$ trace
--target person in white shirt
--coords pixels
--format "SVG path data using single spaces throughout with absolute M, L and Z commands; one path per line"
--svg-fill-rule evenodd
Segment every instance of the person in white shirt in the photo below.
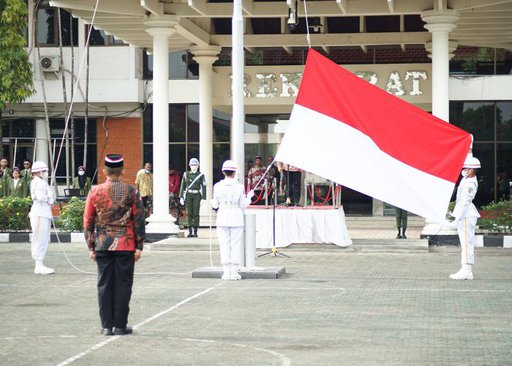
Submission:
M 240 280 L 241 276 L 238 272 L 244 227 L 244 215 L 243 210 L 251 203 L 251 199 L 254 195 L 252 189 L 246 196 L 244 192 L 244 186 L 238 182 L 235 176 L 237 169 L 236 165 L 233 160 L 228 160 L 223 163 L 222 170 L 225 178 L 214 185 L 213 190 L 213 196 L 211 203 L 213 209 L 218 209 L 216 221 L 217 231 L 220 246 L 221 262 L 223 269 L 222 280 Z
M 30 192 L 33 203 L 29 214 L 32 230 L 31 251 L 32 257 L 35 261 L 34 273 L 47 275 L 55 273 L 54 269 L 44 266 L 43 261 L 45 257 L 50 239 L 50 228 L 52 216 L 52 206 L 54 202 L 54 196 L 47 181 L 48 179 L 48 167 L 43 161 L 35 161 L 32 167 L 32 180 L 30 186 Z
M 469 154 L 464 163 L 462 172 L 461 173 L 462 177 L 457 190 L 456 205 L 451 215 L 455 220 L 449 224 L 457 229 L 461 247 L 461 269 L 457 272 L 450 275 L 450 278 L 456 280 L 472 280 L 473 276 L 472 269 L 474 262 L 475 232 L 475 227 L 480 214 L 472 202 L 476 195 L 478 188 L 478 182 L 476 176 L 477 169 L 481 168 L 480 161 L 476 158 Z

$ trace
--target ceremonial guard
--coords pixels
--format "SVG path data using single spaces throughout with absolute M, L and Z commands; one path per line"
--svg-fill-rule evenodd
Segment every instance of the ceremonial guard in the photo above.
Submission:
M 18 167 L 13 167 L 12 177 L 9 181 L 7 188 L 7 196 L 14 197 L 23 198 L 28 196 L 30 192 L 29 191 L 29 187 L 24 179 L 20 177 L 20 172 Z
M 200 216 L 199 213 L 201 200 L 206 198 L 206 181 L 203 173 L 199 172 L 199 160 L 193 157 L 189 162 L 190 170 L 184 173 L 180 189 L 180 203 L 185 206 L 187 214 L 187 220 L 189 232 L 188 237 L 197 237 Z
M 72 189 L 80 189 L 81 191 L 81 195 L 83 196 L 87 196 L 91 188 L 92 184 L 91 178 L 86 176 L 86 170 L 84 166 L 80 166 L 78 169 L 78 176 L 73 179 Z
M 254 195 L 255 199 L 253 199 L 253 204 L 260 205 L 264 204 L 265 199 L 263 196 L 264 184 L 264 180 L 261 178 L 265 175 L 266 167 L 262 165 L 262 160 L 261 156 L 255 156 L 255 165 L 249 170 L 248 177 L 248 185 L 246 189 L 247 191 L 252 190 L 254 191 Z
M 408 218 L 408 211 L 402 209 L 398 207 L 395 207 L 395 214 L 396 222 L 398 233 L 396 237 L 398 239 L 407 239 L 406 235 L 405 234 L 407 228 Z
M 456 273 L 450 275 L 450 279 L 461 280 L 473 280 L 472 267 L 474 263 L 475 229 L 476 224 L 480 214 L 472 202 L 476 195 L 478 188 L 478 182 L 476 176 L 477 169 L 481 168 L 480 161 L 471 154 L 466 158 L 461 173 L 462 177 L 457 190 L 456 205 L 451 215 L 455 220 L 449 224 L 457 229 L 461 247 L 461 269 Z
M 43 262 L 47 251 L 50 238 L 50 230 L 52 215 L 52 206 L 54 202 L 54 196 L 48 183 L 48 167 L 43 161 L 37 161 L 33 163 L 32 172 L 32 179 L 30 187 L 30 192 L 33 203 L 29 215 L 32 230 L 31 249 L 32 258 L 35 260 L 35 266 L 34 273 L 47 275 L 55 272 L 54 269 L 44 266 Z
M 211 203 L 213 209 L 218 209 L 216 221 L 217 231 L 220 246 L 221 262 L 223 269 L 222 280 L 240 280 L 241 276 L 238 272 L 238 268 L 240 264 L 240 257 L 244 228 L 244 215 L 243 210 L 250 204 L 252 196 L 254 195 L 253 191 L 249 191 L 247 198 L 244 192 L 244 186 L 235 179 L 237 168 L 233 160 L 226 160 L 221 168 L 225 178 L 213 186 L 213 196 Z
M 104 171 L 107 177 L 107 181 L 92 188 L 87 198 L 83 218 L 85 238 L 89 251 L 89 257 L 96 262 L 98 270 L 98 278 L 97 282 L 99 311 L 102 327 L 101 333 L 105 335 L 123 335 L 132 333 L 132 328 L 128 326 L 129 304 L 132 292 L 134 273 L 134 262 L 140 260 L 145 234 L 145 219 L 143 206 L 135 188 L 121 181 L 120 177 L 124 173 L 122 156 L 117 154 L 108 154 L 105 159 L 105 166 Z

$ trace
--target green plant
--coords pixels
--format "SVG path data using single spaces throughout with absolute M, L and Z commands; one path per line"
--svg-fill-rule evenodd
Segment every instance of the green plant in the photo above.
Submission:
M 479 227 L 487 231 L 492 234 L 512 234 L 512 201 L 498 201 L 500 202 L 490 204 L 482 207 L 481 217 L 478 222 Z
M 56 226 L 60 229 L 64 231 L 83 231 L 83 215 L 85 207 L 85 201 L 79 199 L 73 196 L 66 205 L 61 209 L 61 213 L 59 218 L 56 222 Z
M 31 229 L 29 216 L 28 216 L 32 203 L 30 198 L 7 197 L 0 199 L 0 217 L 4 218 L 0 222 L 0 231 L 27 231 Z
M 449 204 L 446 216 L 446 219 L 451 221 L 454 218 L 451 215 L 455 207 L 456 203 L 455 201 L 451 201 Z

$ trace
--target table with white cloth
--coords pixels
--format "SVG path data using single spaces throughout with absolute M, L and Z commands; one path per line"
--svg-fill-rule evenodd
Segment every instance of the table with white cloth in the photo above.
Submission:
M 352 242 L 348 234 L 343 208 L 286 208 L 279 206 L 275 211 L 275 247 L 285 247 L 291 244 L 298 243 L 328 243 L 343 247 L 351 245 Z M 271 248 L 273 245 L 273 209 L 271 206 L 267 208 L 261 207 L 256 208 L 250 207 L 245 210 L 246 215 L 256 215 L 256 248 Z

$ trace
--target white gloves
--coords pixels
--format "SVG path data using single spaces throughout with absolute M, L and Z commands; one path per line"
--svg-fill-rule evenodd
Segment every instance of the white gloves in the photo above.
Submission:
M 182 198 L 181 196 L 179 201 L 182 206 L 185 204 L 185 201 L 183 197 Z
M 50 191 L 52 190 L 48 191 L 48 204 L 53 205 L 55 200 L 54 199 L 54 195 L 52 191 Z

